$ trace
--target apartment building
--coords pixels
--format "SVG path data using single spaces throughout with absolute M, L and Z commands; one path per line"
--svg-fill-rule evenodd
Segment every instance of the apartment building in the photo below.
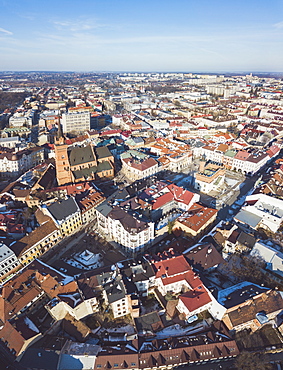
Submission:
M 4 152 L 0 153 L 0 173 L 2 177 L 13 177 L 18 176 L 36 165 L 41 164 L 44 160 L 44 148 L 38 147 L 31 148 L 22 150 L 15 152 Z
M 71 196 L 66 199 L 59 201 L 53 203 L 49 205 L 42 205 L 41 209 L 43 213 L 51 218 L 55 224 L 59 229 L 62 236 L 63 237 L 74 232 L 76 230 L 82 225 L 82 221 L 80 209 L 77 203 L 74 198 Z
M 90 113 L 88 112 L 72 111 L 73 112 L 63 113 L 60 122 L 62 125 L 63 131 L 64 133 L 75 132 L 83 132 L 89 130 L 90 130 Z
M 0 244 L 0 281 L 3 282 L 7 276 L 8 277 L 12 272 L 17 270 L 20 266 L 19 262 L 16 255 L 11 248 L 10 248 L 5 244 L 2 241 Z

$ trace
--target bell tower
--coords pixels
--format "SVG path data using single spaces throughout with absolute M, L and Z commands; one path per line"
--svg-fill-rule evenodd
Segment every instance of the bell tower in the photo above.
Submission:
M 72 182 L 72 173 L 70 169 L 69 159 L 68 154 L 68 146 L 69 145 L 65 144 L 65 139 L 63 135 L 61 125 L 59 119 L 57 136 L 55 139 L 55 155 L 56 169 L 56 173 L 57 181 L 59 186 L 62 185 L 67 184 Z

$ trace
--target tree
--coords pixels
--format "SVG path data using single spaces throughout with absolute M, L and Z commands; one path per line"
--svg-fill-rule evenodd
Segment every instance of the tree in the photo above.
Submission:
M 237 370 L 271 370 L 272 368 L 271 364 L 268 361 L 267 357 L 263 353 L 259 353 L 243 351 L 237 357 L 235 361 L 235 365 Z
M 224 267 L 225 274 L 229 275 L 229 271 L 231 273 L 242 281 L 246 280 L 252 282 L 256 284 L 263 284 L 269 287 L 274 288 L 274 283 L 264 271 L 266 263 L 260 256 L 252 255 L 242 256 L 232 255 L 230 259 L 228 264 Z
M 171 221 L 169 221 L 168 224 L 168 234 L 171 234 L 172 233 L 175 222 L 175 220 Z

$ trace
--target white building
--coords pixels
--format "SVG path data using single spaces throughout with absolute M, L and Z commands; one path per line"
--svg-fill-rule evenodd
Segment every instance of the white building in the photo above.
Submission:
M 0 153 L 0 170 L 1 176 L 6 177 L 11 177 L 18 176 L 44 160 L 44 148 L 36 148 L 27 149 L 12 153 L 4 152 Z
M 266 269 L 273 273 L 277 274 L 278 275 L 282 278 L 283 278 L 283 253 L 270 246 L 265 244 L 262 242 L 257 242 L 253 248 L 250 254 L 252 256 L 262 258 L 263 261 L 266 262 Z
M 262 227 L 276 234 L 280 226 L 283 221 L 283 200 L 271 197 L 265 194 L 254 194 L 246 197 L 246 202 L 240 211 L 235 217 L 235 220 L 245 224 L 255 229 Z
M 122 169 L 123 173 L 131 180 L 133 181 L 147 177 L 156 174 L 159 170 L 158 162 L 154 159 L 136 151 L 129 151 L 121 155 Z
M 145 249 L 148 244 L 154 240 L 154 222 L 146 222 L 131 215 L 119 207 L 114 207 L 113 209 L 107 205 L 107 202 L 104 202 L 96 208 L 97 222 L 97 229 L 109 239 L 121 244 L 120 245 L 127 253 L 134 254 Z
M 71 131 L 78 132 L 83 132 L 89 130 L 90 130 L 90 113 L 88 112 L 74 112 L 70 113 L 63 113 L 60 121 L 62 125 L 63 131 L 64 133 L 73 132 Z
M 191 317 L 200 313 L 207 310 L 215 320 L 221 320 L 224 315 L 226 311 L 226 308 L 222 306 L 204 286 L 203 284 L 195 289 L 179 296 L 178 304 L 177 304 L 176 308 L 180 313 L 184 314 L 187 321 Z
M 14 148 L 20 145 L 21 143 L 21 141 L 18 135 L 14 137 L 0 138 L 0 147 L 13 148 Z
M 17 269 L 20 265 L 18 260 L 14 252 L 2 242 L 0 242 L 0 280 L 4 279 L 2 278 L 9 275 L 12 271 Z

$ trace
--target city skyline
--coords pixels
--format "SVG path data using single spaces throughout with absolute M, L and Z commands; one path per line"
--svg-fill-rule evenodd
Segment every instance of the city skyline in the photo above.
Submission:
M 59 3 L 53 0 L 39 6 L 34 0 L 29 0 L 24 3 L 17 0 L 12 3 L 3 0 L 0 4 L 0 48 L 1 56 L 0 71 L 42 71 L 46 70 L 69 71 L 170 71 L 178 72 L 183 71 L 213 72 L 234 71 L 282 72 L 283 58 L 283 1 L 273 1 L 268 3 L 261 1 L 239 1 L 231 5 L 219 0 L 213 2 L 203 1 L 199 4 L 192 1 L 179 0 L 173 4 L 167 0 L 130 3 L 125 0 L 118 1 L 108 0 L 101 2 L 85 0 L 80 2 L 71 3 L 64 0 Z

